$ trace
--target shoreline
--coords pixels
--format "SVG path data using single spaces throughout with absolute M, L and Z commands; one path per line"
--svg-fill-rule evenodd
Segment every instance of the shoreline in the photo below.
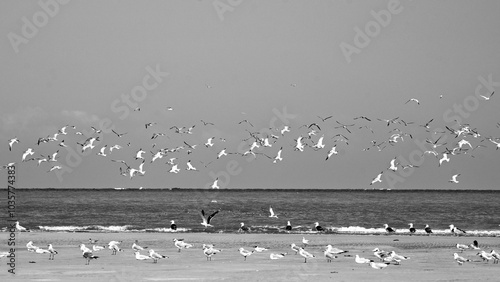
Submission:
M 492 249 L 500 252 L 500 240 L 496 237 L 460 236 L 412 236 L 404 235 L 312 234 L 208 233 L 90 232 L 16 232 L 16 278 L 21 280 L 68 281 L 81 281 L 90 279 L 102 281 L 216 281 L 220 280 L 233 281 L 239 280 L 250 281 L 309 281 L 313 279 L 320 281 L 335 279 L 341 281 L 396 281 L 489 280 L 493 281 L 498 278 L 499 264 L 485 263 L 476 254 L 478 250 L 466 250 L 462 253 L 456 249 L 456 243 L 469 244 L 477 239 L 481 248 L 488 252 Z M 354 262 L 355 255 L 378 261 L 372 251 L 375 247 L 411 257 L 397 265 L 392 264 L 382 270 L 376 270 L 365 264 L 358 264 Z M 124 241 L 120 244 L 124 251 L 114 255 L 107 249 L 93 253 L 101 258 L 92 261 L 87 266 L 78 245 L 83 243 L 90 247 L 89 238 L 106 245 L 110 240 Z M 169 258 L 160 260 L 157 264 L 147 261 L 139 261 L 135 259 L 131 246 L 136 239 L 140 246 L 146 246 Z M 34 245 L 46 249 L 47 244 L 53 244 L 58 253 L 53 260 L 48 260 L 48 255 L 28 252 L 25 245 L 29 241 L 33 241 Z M 304 258 L 290 250 L 290 243 L 300 245 L 304 236 L 310 243 L 304 248 L 317 257 L 304 262 Z M 349 252 L 339 255 L 331 264 L 326 261 L 323 251 L 328 244 Z M 201 244 L 213 244 L 224 251 L 212 257 L 212 261 L 207 261 L 201 249 Z M 240 247 L 250 250 L 256 245 L 270 249 L 268 251 L 253 254 L 245 261 L 238 251 Z M 195 246 L 179 253 L 173 243 L 174 238 L 182 238 Z M 455 252 L 474 261 L 460 266 L 452 259 Z M 0 251 L 7 251 L 7 240 L 10 233 L 0 233 L 0 240 L 6 243 L 0 246 Z M 1 258 L 0 277 L 13 274 L 7 273 L 6 258 Z M 283 253 L 289 253 L 283 258 L 275 261 L 269 258 L 270 253 Z
M 438 236 L 465 237 L 500 237 L 500 230 L 466 230 L 466 234 L 453 235 L 449 229 L 434 229 L 431 234 L 427 234 L 424 230 L 418 229 L 413 234 L 406 229 L 395 229 L 395 233 L 389 234 L 382 228 L 373 228 L 367 229 L 359 226 L 326 228 L 326 231 L 320 231 L 301 229 L 303 226 L 296 226 L 294 231 L 286 231 L 284 227 L 266 226 L 252 226 L 251 234 L 257 234 L 313 235 L 317 234 L 332 235 L 357 235 L 398 236 L 429 236 L 434 237 Z M 32 229 L 28 231 L 22 231 L 29 233 L 136 233 L 140 234 L 145 233 L 172 234 L 186 234 L 190 233 L 199 234 L 240 234 L 240 231 L 219 229 L 211 231 L 201 228 L 196 229 L 184 228 L 179 228 L 173 231 L 170 227 L 144 228 L 136 229 L 129 225 L 123 226 L 109 226 L 91 225 L 89 226 L 39 226 L 38 229 Z M 5 227 L 0 230 L 0 233 L 10 231 Z
M 254 191 L 259 192 L 263 191 L 272 192 L 301 192 L 305 191 L 332 192 L 461 192 L 465 193 L 484 192 L 493 192 L 497 193 L 500 192 L 500 188 L 469 188 L 471 189 L 464 188 L 460 189 L 452 188 L 263 188 L 265 187 L 257 188 L 256 187 L 250 188 L 230 188 L 210 189 L 199 187 L 153 187 L 149 188 L 145 187 L 77 187 L 63 188 L 47 187 L 16 187 L 16 190 L 26 191 L 29 190 L 98 190 L 121 191 L 143 191 L 148 190 L 157 191 L 161 190 L 168 191 L 219 191 L 225 192 L 240 191 Z M 0 190 L 9 190 L 5 187 L 0 187 Z

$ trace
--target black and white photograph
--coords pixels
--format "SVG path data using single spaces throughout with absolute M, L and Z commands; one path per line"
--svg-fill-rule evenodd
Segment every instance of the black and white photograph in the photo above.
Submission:
M 496 281 L 500 275 L 500 84 L 500 0 L 168 0 L 6 0 L 0 2 L 0 206 L 0 281 L 441 281 Z

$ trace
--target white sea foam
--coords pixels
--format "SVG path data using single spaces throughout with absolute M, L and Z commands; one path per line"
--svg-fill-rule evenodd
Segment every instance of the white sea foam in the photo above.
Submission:
M 93 225 L 89 226 L 39 226 L 39 229 L 45 231 L 65 231 L 69 232 L 82 231 L 97 231 L 95 230 L 101 231 L 120 232 L 124 232 L 129 230 L 130 225 L 120 226 L 108 226 Z
M 338 233 L 355 234 L 387 234 L 386 230 L 383 228 L 368 228 L 357 226 L 351 226 L 347 227 L 329 227 L 328 229 Z M 466 230 L 466 234 L 470 235 L 481 236 L 500 236 L 500 230 Z M 436 235 L 451 235 L 450 229 L 433 229 L 432 232 Z M 409 229 L 407 228 L 399 229 L 395 228 L 395 234 L 410 234 Z M 426 235 L 427 233 L 422 229 L 417 229 L 414 234 L 421 235 Z
M 92 225 L 88 226 L 39 226 L 39 229 L 43 231 L 56 232 L 93 232 L 97 231 L 104 232 L 152 232 L 165 233 L 188 232 L 193 232 L 193 229 L 187 228 L 178 228 L 175 230 L 166 227 L 154 228 L 134 228 L 130 225 L 118 226 L 109 226 Z M 374 235 L 387 234 L 384 228 L 368 228 L 359 226 L 339 227 L 331 226 L 325 228 L 327 232 L 346 234 L 357 234 Z M 251 227 L 252 232 L 272 233 L 284 231 L 284 226 L 272 225 L 256 225 Z M 500 230 L 467 230 L 465 236 L 479 236 L 500 237 Z M 307 234 L 320 233 L 310 227 L 306 226 L 294 226 L 291 232 L 294 233 Z M 450 236 L 452 235 L 449 229 L 433 229 L 433 235 Z M 406 227 L 401 229 L 395 229 L 395 234 L 406 235 L 410 234 L 409 230 Z M 417 229 L 414 235 L 427 235 L 427 233 L 422 229 Z M 217 232 L 236 232 L 237 228 L 233 230 L 220 230 Z

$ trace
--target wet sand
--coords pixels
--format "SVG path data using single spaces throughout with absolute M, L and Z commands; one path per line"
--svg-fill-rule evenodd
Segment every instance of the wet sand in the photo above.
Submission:
M 220 280 L 233 281 L 325 281 L 329 280 L 342 281 L 499 281 L 500 265 L 482 261 L 477 250 L 466 250 L 462 253 L 454 247 L 457 243 L 468 244 L 477 239 L 481 248 L 488 252 L 492 249 L 500 252 L 500 239 L 499 237 L 376 235 L 300 234 L 217 234 L 195 233 L 76 233 L 24 232 L 16 234 L 16 247 L 15 276 L 8 273 L 8 258 L 0 258 L 0 281 L 9 281 L 13 278 L 17 281 L 216 281 Z M 354 260 L 355 254 L 378 261 L 372 251 L 375 247 L 411 257 L 399 265 L 391 264 L 383 270 L 372 269 L 368 264 L 357 264 Z M 77 245 L 83 243 L 90 247 L 89 238 L 97 240 L 104 246 L 111 240 L 123 241 L 120 246 L 125 250 L 113 256 L 108 249 L 93 253 L 100 259 L 92 260 L 88 266 Z M 136 238 L 141 246 L 147 246 L 162 254 L 170 257 L 153 264 L 151 260 L 143 261 L 136 260 L 131 246 Z M 45 249 L 50 242 L 58 252 L 54 260 L 49 260 L 48 255 L 28 252 L 25 245 L 29 241 L 33 241 L 34 245 Z M 304 248 L 317 257 L 304 262 L 304 258 L 290 250 L 290 243 L 301 245 L 303 235 L 311 242 Z M 325 259 L 323 252 L 327 244 L 348 251 L 329 263 Z M 224 251 L 212 257 L 212 261 L 207 261 L 201 249 L 202 243 L 213 244 Z M 251 251 L 255 245 L 270 248 L 262 253 L 254 253 L 245 260 L 238 252 L 240 246 Z M 173 238 L 183 238 L 186 242 L 194 244 L 193 248 L 178 252 L 173 243 Z M 452 259 L 455 252 L 473 261 L 460 266 Z M 8 233 L 0 233 L 1 242 L 0 251 L 8 251 L 7 246 Z M 275 261 L 269 258 L 270 253 L 284 253 L 289 253 L 283 258 Z M 140 253 L 147 255 L 146 250 Z

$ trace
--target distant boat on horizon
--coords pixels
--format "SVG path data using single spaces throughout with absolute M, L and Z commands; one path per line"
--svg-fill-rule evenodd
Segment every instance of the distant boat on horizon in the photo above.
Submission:
M 127 189 L 125 188 L 124 188 L 117 187 L 113 189 L 117 190 L 123 190 Z

